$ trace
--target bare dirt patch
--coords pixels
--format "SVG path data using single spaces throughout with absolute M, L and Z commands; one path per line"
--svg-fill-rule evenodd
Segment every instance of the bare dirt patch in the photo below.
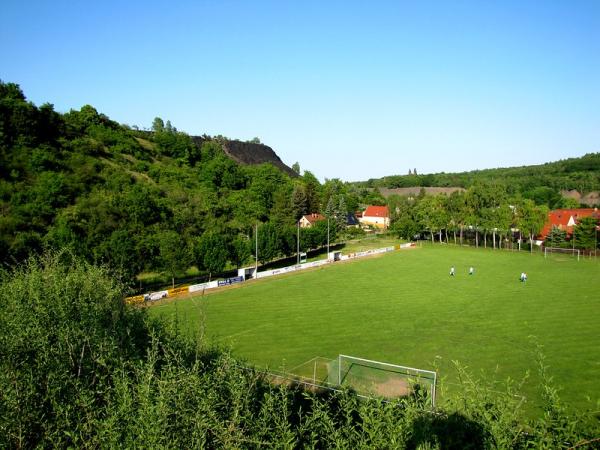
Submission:
M 376 394 L 383 397 L 390 398 L 403 397 L 409 395 L 412 391 L 412 390 L 409 384 L 406 380 L 396 379 L 388 379 L 386 382 L 380 383 L 374 385 L 374 389 Z

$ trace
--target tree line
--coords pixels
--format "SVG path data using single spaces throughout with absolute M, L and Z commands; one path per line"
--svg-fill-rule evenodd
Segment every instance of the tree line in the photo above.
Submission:
M 561 197 L 560 190 L 576 190 L 583 194 L 595 191 L 600 191 L 600 153 L 590 153 L 578 158 L 572 158 L 540 165 L 489 169 L 457 173 L 417 174 L 415 170 L 407 175 L 394 175 L 355 183 L 360 187 L 383 188 L 401 188 L 418 186 L 425 187 L 461 187 L 467 189 L 476 184 L 493 182 L 504 185 L 509 196 L 518 196 L 529 199 L 540 205 L 544 204 L 551 209 L 578 207 L 572 200 Z
M 537 205 L 530 199 L 519 197 L 510 197 L 505 186 L 497 183 L 478 183 L 464 191 L 456 191 L 448 196 L 441 194 L 434 196 L 419 195 L 415 197 L 390 196 L 389 200 L 392 217 L 391 230 L 399 236 L 408 239 L 424 230 L 427 231 L 432 242 L 437 234 L 438 241 L 452 239 L 454 243 L 462 244 L 466 233 L 473 237 L 474 246 L 498 248 L 513 244 L 515 231 L 519 234 L 516 240 L 519 245 L 523 237 L 527 239 L 531 247 L 533 239 L 542 228 L 547 219 L 548 209 L 545 205 Z
M 388 199 L 392 221 L 390 230 L 400 238 L 411 239 L 425 231 L 431 241 L 448 242 L 463 244 L 467 235 L 469 243 L 478 246 L 497 248 L 512 247 L 516 244 L 520 250 L 523 239 L 527 239 L 529 248 L 533 250 L 533 240 L 537 237 L 548 220 L 548 207 L 544 204 L 537 204 L 532 200 L 519 195 L 511 196 L 506 186 L 500 183 L 482 183 L 478 182 L 465 191 L 456 191 L 448 196 L 444 194 L 429 196 L 423 193 L 413 197 L 392 195 Z M 573 236 L 567 236 L 567 232 L 556 227 L 552 228 L 545 242 L 545 246 L 560 247 L 570 247 L 588 250 L 597 248 L 596 228 L 599 224 L 597 218 L 589 217 L 580 220 L 574 228 Z

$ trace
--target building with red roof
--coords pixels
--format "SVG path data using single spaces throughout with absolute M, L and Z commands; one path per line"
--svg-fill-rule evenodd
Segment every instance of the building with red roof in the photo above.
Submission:
M 303 215 L 299 220 L 301 229 L 302 228 L 309 228 L 315 224 L 316 222 L 325 220 L 326 218 L 322 215 L 318 213 L 310 213 L 312 214 Z
M 600 211 L 596 208 L 581 208 L 579 209 L 563 209 L 553 210 L 548 213 L 548 219 L 539 235 L 539 240 L 545 240 L 546 236 L 550 233 L 552 227 L 557 227 L 558 229 L 566 231 L 567 235 L 571 235 L 573 231 L 573 227 L 583 218 L 588 217 L 594 217 L 598 220 L 600 220 Z
M 390 225 L 390 221 L 389 210 L 387 206 L 372 206 L 368 206 L 359 219 L 359 222 L 363 225 L 370 225 L 379 228 L 383 229 L 387 229 Z

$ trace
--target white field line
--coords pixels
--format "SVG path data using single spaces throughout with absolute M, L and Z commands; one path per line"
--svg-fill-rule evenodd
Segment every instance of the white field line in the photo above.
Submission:
M 331 360 L 323 357 L 317 356 L 316 356 L 290 369 L 289 370 L 290 373 L 297 369 L 310 363 L 316 360 L 323 360 L 328 362 Z
M 266 323 L 255 327 L 242 331 L 229 335 L 223 337 L 222 339 L 228 339 L 242 335 L 253 332 L 254 331 L 267 326 L 270 324 Z

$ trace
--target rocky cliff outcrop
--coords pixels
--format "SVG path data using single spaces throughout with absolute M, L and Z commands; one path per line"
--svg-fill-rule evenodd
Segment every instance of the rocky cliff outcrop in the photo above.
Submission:
M 299 176 L 290 167 L 284 164 L 272 148 L 267 145 L 234 140 L 221 141 L 224 152 L 235 161 L 242 164 L 255 165 L 266 163 L 270 163 L 284 172 L 293 177 Z M 193 141 L 201 145 L 207 138 L 199 137 L 193 137 Z

